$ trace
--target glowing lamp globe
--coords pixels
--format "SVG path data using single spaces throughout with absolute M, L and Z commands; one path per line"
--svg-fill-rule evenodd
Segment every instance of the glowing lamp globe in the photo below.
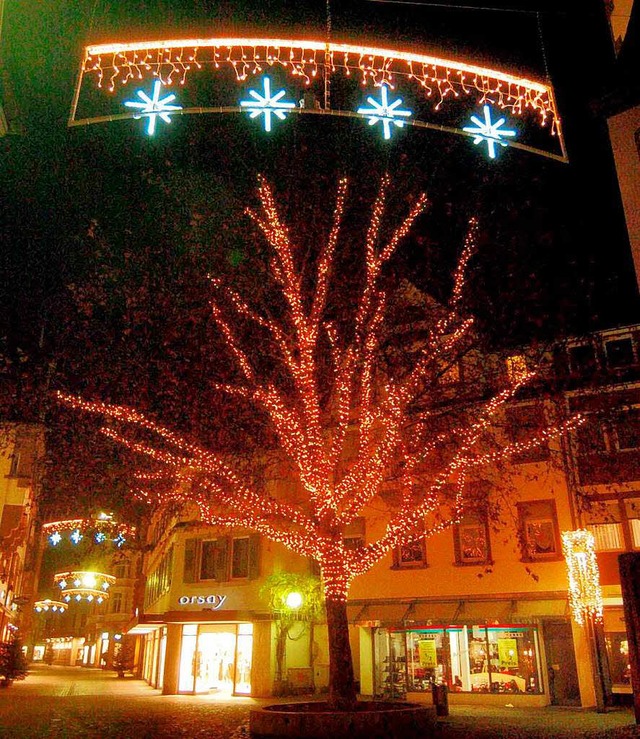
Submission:
M 303 597 L 301 593 L 295 591 L 290 593 L 286 596 L 285 603 L 288 608 L 294 610 L 298 609 L 302 606 L 303 602 Z

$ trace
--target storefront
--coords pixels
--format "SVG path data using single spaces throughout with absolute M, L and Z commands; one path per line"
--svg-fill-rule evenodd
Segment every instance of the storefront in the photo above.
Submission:
M 179 671 L 178 693 L 215 693 L 223 695 L 249 695 L 251 691 L 251 674 L 253 639 L 253 624 L 249 623 L 227 624 L 221 623 L 182 624 L 182 632 Z
M 200 619 L 184 623 L 166 622 L 162 624 L 150 624 L 140 623 L 127 633 L 142 637 L 139 652 L 142 656 L 142 676 L 148 684 L 168 694 L 214 694 L 222 696 L 252 695 L 252 670 L 254 642 L 254 623 L 241 621 L 232 622 L 205 621 Z
M 373 630 L 374 648 L 374 691 L 377 696 L 389 698 L 405 697 L 407 693 L 430 693 L 434 683 L 447 685 L 450 692 L 460 693 L 541 694 L 543 690 L 538 630 L 535 625 L 513 624 L 433 625 L 422 628 L 377 628 Z

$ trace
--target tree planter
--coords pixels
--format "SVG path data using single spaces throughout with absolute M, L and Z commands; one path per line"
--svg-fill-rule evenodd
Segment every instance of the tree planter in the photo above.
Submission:
M 335 711 L 327 702 L 311 702 L 274 705 L 251 711 L 250 716 L 250 731 L 253 739 L 294 737 L 298 739 L 371 739 L 424 739 L 433 735 L 436 722 L 436 713 L 434 707 L 405 703 L 391 703 L 375 701 L 359 701 L 354 710 Z

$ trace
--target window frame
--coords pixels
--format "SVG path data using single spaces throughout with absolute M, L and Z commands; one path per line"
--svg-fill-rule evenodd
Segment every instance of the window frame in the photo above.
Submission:
M 479 566 L 492 564 L 490 533 L 487 517 L 484 515 L 471 513 L 464 517 L 462 521 L 453 527 L 455 566 Z M 465 558 L 463 555 L 463 529 L 479 529 L 483 531 L 485 543 L 485 552 L 483 558 Z
M 228 565 L 229 569 L 229 579 L 234 580 L 248 580 L 250 572 L 250 535 L 233 537 L 231 539 L 230 553 Z M 246 559 L 245 566 L 246 574 L 239 575 L 235 574 L 235 560 L 236 542 L 240 541 L 246 542 L 245 559 Z
M 539 562 L 558 561 L 563 559 L 562 553 L 558 520 L 555 500 L 550 499 L 525 501 L 517 503 L 520 542 L 521 546 L 522 562 Z M 554 552 L 533 552 L 530 545 L 529 526 L 536 523 L 551 523 Z M 548 507 L 548 512 L 543 510 L 530 516 L 527 511 L 535 507 L 542 508 Z
M 428 567 L 426 545 L 424 537 L 393 548 L 393 562 L 392 569 L 400 570 L 423 569 Z M 414 546 L 421 552 L 421 560 L 405 560 L 402 556 L 402 549 Z

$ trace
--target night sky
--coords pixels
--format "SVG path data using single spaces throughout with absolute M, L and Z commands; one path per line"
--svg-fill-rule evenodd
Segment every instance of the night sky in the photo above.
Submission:
M 470 305 L 491 337 L 515 342 L 637 321 L 640 315 L 630 253 L 604 123 L 594 114 L 596 101 L 609 85 L 613 59 L 599 0 L 493 3 L 495 9 L 473 9 L 471 1 L 463 8 L 358 0 L 332 0 L 332 38 L 382 46 L 415 48 L 542 78 L 549 72 L 555 86 L 571 160 L 567 165 L 511 149 L 491 163 L 465 138 L 406 128 L 390 147 L 359 122 L 296 115 L 270 139 L 239 116 L 183 116 L 150 140 L 137 121 L 124 121 L 74 128 L 66 126 L 83 45 L 87 43 L 168 36 L 249 34 L 324 37 L 325 1 L 276 0 L 246 1 L 41 0 L 35 4 L 7 0 L 2 39 L 3 56 L 25 133 L 0 138 L 0 341 L 5 375 L 35 367 L 39 385 L 83 388 L 79 362 L 60 359 L 60 352 L 85 352 L 68 337 L 70 292 L 93 279 L 106 254 L 120 266 L 117 279 L 128 280 L 127 268 L 143 270 L 154 261 L 169 261 L 196 245 L 207 269 L 228 272 L 250 264 L 254 246 L 245 236 L 242 212 L 253 193 L 259 171 L 271 180 L 301 233 L 313 228 L 319 212 L 329 213 L 337 175 L 348 173 L 357 206 L 370 204 L 381 172 L 390 171 L 400 204 L 426 188 L 432 207 L 397 266 L 422 288 L 442 295 L 469 216 L 479 215 L 484 245 L 475 265 Z M 108 325 L 94 340 L 108 356 L 113 332 Z M 162 279 L 175 276 L 168 267 Z

